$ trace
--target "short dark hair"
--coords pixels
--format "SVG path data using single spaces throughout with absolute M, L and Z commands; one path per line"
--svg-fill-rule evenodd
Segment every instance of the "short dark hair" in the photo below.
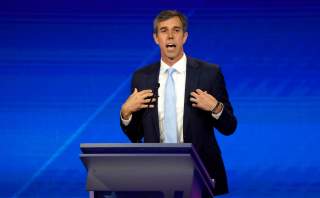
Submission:
M 157 33 L 158 29 L 158 24 L 163 21 L 170 19 L 174 17 L 179 17 L 180 20 L 182 24 L 183 32 L 187 32 L 188 26 L 188 20 L 186 16 L 180 12 L 175 10 L 164 10 L 159 13 L 154 20 L 153 25 L 153 33 Z

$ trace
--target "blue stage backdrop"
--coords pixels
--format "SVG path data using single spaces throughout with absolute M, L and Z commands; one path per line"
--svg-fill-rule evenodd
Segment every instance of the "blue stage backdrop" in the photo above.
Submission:
M 114 143 L 129 142 L 119 127 L 119 113 L 121 105 L 129 94 L 130 77 L 133 71 L 146 64 L 159 60 L 159 51 L 152 38 L 152 20 L 161 9 L 177 9 L 186 13 L 190 20 L 189 38 L 186 45 L 186 53 L 191 56 L 219 64 L 225 76 L 229 92 L 239 123 L 236 133 L 229 137 L 218 135 L 228 173 L 231 193 L 223 197 L 234 198 L 295 197 L 304 197 L 313 198 L 320 197 L 320 89 L 320 2 L 280 0 L 276 1 L 228 1 L 224 2 L 212 1 L 152 1 L 148 2 L 96 0 L 90 1 L 15 1 L 0 2 L 0 158 L 0 197 L 88 197 L 85 187 L 86 172 L 79 158 L 79 143 Z

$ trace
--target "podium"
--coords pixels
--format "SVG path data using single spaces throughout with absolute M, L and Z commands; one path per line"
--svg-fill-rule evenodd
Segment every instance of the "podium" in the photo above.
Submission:
M 87 170 L 87 188 L 90 198 L 126 198 L 130 197 L 149 198 L 201 198 L 203 192 L 213 197 L 214 182 L 209 176 L 197 153 L 191 144 L 186 143 L 182 144 L 146 143 L 132 143 L 128 144 L 80 144 L 81 152 L 80 157 Z

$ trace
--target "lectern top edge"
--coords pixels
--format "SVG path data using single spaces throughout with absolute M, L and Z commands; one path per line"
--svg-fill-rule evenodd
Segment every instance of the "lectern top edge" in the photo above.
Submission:
M 118 144 L 96 143 L 92 144 L 90 143 L 86 143 L 84 144 L 80 144 L 80 148 L 83 154 L 94 154 L 105 153 L 103 154 L 112 153 L 155 153 L 153 154 L 160 153 L 192 153 L 193 149 L 192 144 L 188 143 L 180 144 L 150 143 L 133 143 L 121 144 L 123 143 Z
M 137 148 L 142 147 L 146 148 L 150 147 L 167 148 L 177 148 L 175 147 L 184 148 L 188 148 L 192 147 L 192 144 L 190 143 L 183 143 L 179 144 L 173 143 L 81 143 L 80 146 L 80 148 L 90 148 L 94 147 L 99 148 L 119 148 L 123 147 L 132 148 Z

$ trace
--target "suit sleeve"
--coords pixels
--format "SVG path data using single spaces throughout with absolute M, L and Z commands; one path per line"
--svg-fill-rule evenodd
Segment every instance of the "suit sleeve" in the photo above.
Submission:
M 222 134 L 227 135 L 232 135 L 235 130 L 237 126 L 237 120 L 233 112 L 233 109 L 231 103 L 230 103 L 228 94 L 225 83 L 224 77 L 219 68 L 218 69 L 215 78 L 214 88 L 216 95 L 214 96 L 218 99 L 217 100 L 223 103 L 224 107 L 223 111 L 221 115 L 218 120 L 213 119 L 214 121 L 214 127 L 219 130 Z
M 126 127 L 122 122 L 120 117 L 120 125 L 122 130 L 127 136 L 130 140 L 130 141 L 134 143 L 140 143 L 143 136 L 142 117 L 142 113 L 143 112 L 139 111 L 132 114 L 132 119 L 130 123 Z M 139 90 L 138 79 L 137 74 L 134 74 L 131 83 L 131 93 L 133 92 L 134 88 L 138 88 Z

